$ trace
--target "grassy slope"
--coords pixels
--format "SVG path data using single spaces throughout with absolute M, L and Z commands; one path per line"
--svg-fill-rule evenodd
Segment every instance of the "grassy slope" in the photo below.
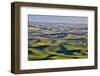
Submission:
M 38 50 L 33 48 L 29 48 L 29 52 L 30 51 L 33 53 L 29 55 L 28 58 L 29 60 L 33 60 L 36 59 L 34 60 L 43 59 L 45 58 L 49 55 L 56 55 L 49 58 L 51 59 L 55 59 L 53 60 L 58 59 L 66 59 L 81 58 L 87 58 L 87 55 L 79 54 L 80 53 L 75 53 L 75 55 L 66 55 L 55 52 L 57 51 L 54 51 L 59 49 L 58 44 L 62 43 L 63 41 L 63 39 L 61 40 L 59 40 L 52 44 L 50 40 L 48 39 L 43 40 L 43 38 L 39 37 L 36 38 L 41 39 L 42 39 L 41 42 L 34 43 L 31 45 L 35 47 L 38 46 L 43 46 L 47 45 L 51 48 L 48 49 L 48 48 L 44 50 L 40 51 L 42 50 Z M 87 49 L 87 44 L 85 43 L 81 43 L 83 42 L 77 43 L 69 42 L 65 45 L 64 46 L 69 50 L 82 50 L 86 51 Z M 74 39 L 83 38 L 87 38 L 87 35 L 75 35 L 69 34 L 65 37 L 63 38 L 65 39 Z M 35 37 L 33 40 L 36 39 Z
M 65 37 L 63 38 L 68 39 L 76 39 L 83 38 L 87 38 L 87 35 L 77 35 L 69 34 Z

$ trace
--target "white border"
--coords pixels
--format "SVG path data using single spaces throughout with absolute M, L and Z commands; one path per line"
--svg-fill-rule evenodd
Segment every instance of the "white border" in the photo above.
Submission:
M 69 67 L 82 66 L 89 66 L 94 65 L 94 11 L 82 10 L 65 9 L 62 9 L 48 8 L 32 7 L 21 7 L 20 10 L 20 34 L 21 32 L 20 37 L 20 42 L 21 46 L 20 51 L 20 68 L 21 70 L 30 69 L 36 69 L 51 68 Z M 63 16 L 75 16 L 88 17 L 88 59 L 77 59 L 61 60 L 52 60 L 36 61 L 28 61 L 28 57 L 27 59 L 28 55 L 28 14 L 44 15 L 56 15 L 60 16 L 58 15 Z

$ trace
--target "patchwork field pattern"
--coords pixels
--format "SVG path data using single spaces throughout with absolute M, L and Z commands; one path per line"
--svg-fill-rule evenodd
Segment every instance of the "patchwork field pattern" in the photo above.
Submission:
M 54 22 L 50 23 L 52 22 L 35 22 L 29 21 L 28 24 L 28 59 L 29 61 L 40 60 L 50 60 L 67 59 L 81 59 L 88 58 L 88 32 L 87 32 L 88 30 L 87 23 L 76 23 L 74 22 L 70 23 Z

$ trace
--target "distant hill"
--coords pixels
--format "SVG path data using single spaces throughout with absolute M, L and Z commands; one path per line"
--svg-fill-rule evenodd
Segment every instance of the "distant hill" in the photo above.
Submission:
M 80 34 L 86 34 L 88 29 L 87 24 L 83 24 L 82 22 L 82 24 L 78 23 L 74 24 L 70 23 L 54 23 L 40 22 L 28 22 L 29 32 L 38 33 L 36 32 L 43 33 L 47 33 L 51 34 L 56 33 L 67 33 Z

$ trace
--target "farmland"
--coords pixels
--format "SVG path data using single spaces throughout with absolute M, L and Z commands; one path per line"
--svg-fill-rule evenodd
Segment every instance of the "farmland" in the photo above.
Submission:
M 86 25 L 82 26 L 80 25 L 76 25 L 62 24 L 64 23 L 60 24 L 54 23 L 53 24 L 49 23 L 32 23 L 29 25 L 28 32 L 28 59 L 29 61 L 38 60 L 50 60 L 67 59 L 83 59 L 88 57 L 88 42 L 87 44 L 88 38 L 87 31 L 87 27 Z

